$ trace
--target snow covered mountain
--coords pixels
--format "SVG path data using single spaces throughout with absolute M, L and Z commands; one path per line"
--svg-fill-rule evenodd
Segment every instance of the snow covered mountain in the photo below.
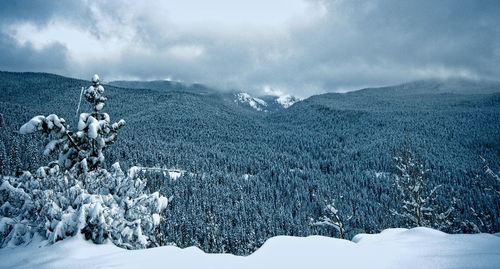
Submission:
M 290 95 L 288 94 L 285 95 L 279 96 L 275 101 L 282 106 L 284 107 L 282 108 L 287 108 L 300 101 L 302 100 L 298 98 Z
M 246 92 L 234 93 L 234 102 L 242 105 L 247 106 L 256 110 L 266 112 L 275 111 L 288 108 L 298 102 L 302 99 L 287 94 L 280 96 L 276 96 L 268 95 L 256 97 L 252 96 Z
M 243 107 L 247 107 L 260 112 L 270 112 L 285 109 L 302 100 L 301 99 L 288 94 L 278 95 L 270 95 L 254 96 L 245 92 L 233 92 L 225 93 L 219 90 L 211 88 L 201 84 L 187 84 L 180 82 L 165 80 L 139 81 L 134 81 L 123 80 L 119 81 L 112 81 L 107 84 L 109 85 L 122 88 L 135 89 L 146 89 L 161 92 L 183 92 L 204 95 L 209 95 L 221 98 L 227 101 L 230 101 Z
M 233 102 L 247 105 L 254 109 L 258 111 L 263 111 L 268 112 L 267 108 L 268 106 L 267 102 L 259 98 L 250 96 L 248 93 L 241 92 L 241 93 L 234 94 L 235 98 Z

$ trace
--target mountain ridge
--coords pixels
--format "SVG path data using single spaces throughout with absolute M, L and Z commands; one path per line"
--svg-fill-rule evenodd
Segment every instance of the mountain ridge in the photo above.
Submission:
M 447 93 L 454 94 L 488 94 L 500 92 L 500 81 L 484 80 L 476 80 L 456 78 L 452 78 L 448 79 L 432 79 L 411 81 L 399 84 L 380 87 L 374 87 L 364 88 L 346 93 L 351 93 L 364 94 L 378 92 L 386 92 L 388 93 L 405 95 L 412 94 L 443 94 Z

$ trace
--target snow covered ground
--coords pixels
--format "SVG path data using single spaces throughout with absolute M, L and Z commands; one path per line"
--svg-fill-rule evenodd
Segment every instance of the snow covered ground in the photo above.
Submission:
M 360 234 L 350 241 L 318 236 L 312 236 L 304 238 L 280 236 L 269 239 L 261 248 L 250 256 L 244 257 L 227 254 L 207 254 L 194 247 L 183 249 L 171 246 L 142 250 L 123 250 L 111 244 L 95 245 L 77 236 L 42 248 L 43 242 L 37 242 L 25 247 L 0 249 L 0 268 L 180 268 L 302 268 L 427 268 L 500 268 L 500 236 L 488 234 L 462 235 L 451 235 L 425 228 L 408 229 L 389 229 L 375 235 Z

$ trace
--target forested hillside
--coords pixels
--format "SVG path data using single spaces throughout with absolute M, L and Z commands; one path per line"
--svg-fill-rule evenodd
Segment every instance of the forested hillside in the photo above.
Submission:
M 179 178 L 170 179 L 168 173 L 144 172 L 149 187 L 173 198 L 165 212 L 165 221 L 160 225 L 164 244 L 175 244 L 182 247 L 195 245 L 206 251 L 246 254 L 254 250 L 273 235 L 299 235 L 321 234 L 337 236 L 337 230 L 311 224 L 325 214 L 325 206 L 333 201 L 344 219 L 348 236 L 363 232 L 376 232 L 386 228 L 404 226 L 404 221 L 390 212 L 401 205 L 392 176 L 396 172 L 394 160 L 406 145 L 412 149 L 427 169 L 429 189 L 441 183 L 434 206 L 437 212 L 454 205 L 453 222 L 446 232 L 473 232 L 475 227 L 484 232 L 500 232 L 500 202 L 498 196 L 488 190 L 490 182 L 480 156 L 484 157 L 493 171 L 500 171 L 500 87 L 494 83 L 453 82 L 433 86 L 435 82 L 406 84 L 399 86 L 364 90 L 345 94 L 331 93 L 311 97 L 288 108 L 266 113 L 244 108 L 216 92 L 185 91 L 180 86 L 168 91 L 153 89 L 133 89 L 105 86 L 109 101 L 105 109 L 109 114 L 127 121 L 113 147 L 106 152 L 107 166 L 118 160 L 123 167 L 140 166 L 178 169 L 184 172 Z M 0 174 L 11 175 L 23 170 L 33 170 L 57 157 L 40 158 L 42 140 L 34 136 L 20 136 L 16 131 L 34 115 L 56 113 L 75 127 L 81 86 L 87 86 L 88 82 L 50 74 L 0 72 Z

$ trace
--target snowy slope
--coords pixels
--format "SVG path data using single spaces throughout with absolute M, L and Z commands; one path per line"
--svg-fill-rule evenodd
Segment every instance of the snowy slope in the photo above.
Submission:
M 491 234 L 459 235 L 451 235 L 426 228 L 408 229 L 389 229 L 374 235 L 360 234 L 350 241 L 318 236 L 312 236 L 303 238 L 280 236 L 269 239 L 262 247 L 250 256 L 244 257 L 227 254 L 207 254 L 194 247 L 183 249 L 171 246 L 142 250 L 124 250 L 110 244 L 102 245 L 95 245 L 76 237 L 45 247 L 39 247 L 42 243 L 33 243 L 29 246 L 0 250 L 0 268 L 173 268 L 313 268 L 403 268 L 407 269 L 418 268 L 500 268 L 500 237 Z
M 496 81 L 479 81 L 463 79 L 431 79 L 427 80 L 422 80 L 404 83 L 402 84 L 377 88 L 369 88 L 363 89 L 353 92 L 359 94 L 371 94 L 375 93 L 379 94 L 398 95 L 433 94 L 491 94 L 500 92 L 500 82 Z

